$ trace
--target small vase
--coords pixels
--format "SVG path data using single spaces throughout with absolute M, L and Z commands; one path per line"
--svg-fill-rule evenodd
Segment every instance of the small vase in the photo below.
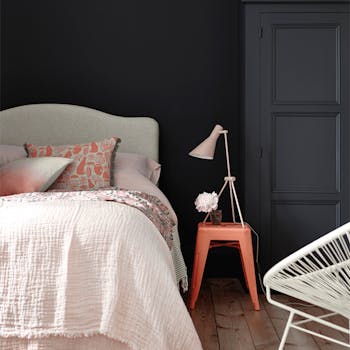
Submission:
M 213 225 L 220 225 L 222 220 L 222 210 L 214 210 L 210 212 L 210 216 L 211 222 Z

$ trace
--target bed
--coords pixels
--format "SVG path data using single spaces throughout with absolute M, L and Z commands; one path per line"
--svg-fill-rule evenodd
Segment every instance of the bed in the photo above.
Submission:
M 141 177 L 136 181 L 127 173 L 119 171 L 117 163 L 115 182 L 111 188 L 73 191 L 60 190 L 0 196 L 0 348 L 6 350 L 51 350 L 102 349 L 106 350 L 149 349 L 161 350 L 182 349 L 202 349 L 192 322 L 180 295 L 179 288 L 187 290 L 187 274 L 180 247 L 176 216 L 168 200 L 156 185 L 158 178 L 152 184 Z M 85 107 L 59 104 L 37 104 L 17 107 L 0 112 L 0 145 L 27 145 L 29 152 L 31 145 L 76 145 L 118 136 L 121 140 L 115 156 L 121 166 L 121 154 L 139 155 L 157 163 L 159 153 L 158 146 L 159 130 L 157 122 L 153 118 L 139 117 L 118 117 Z

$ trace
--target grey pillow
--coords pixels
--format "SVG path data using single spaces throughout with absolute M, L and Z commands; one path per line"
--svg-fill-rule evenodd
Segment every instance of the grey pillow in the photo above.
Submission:
M 45 191 L 50 187 L 73 160 L 68 158 L 58 157 L 40 157 L 36 158 L 31 158 L 19 159 L 0 167 L 0 196 L 31 192 L 41 192 Z
M 27 157 L 27 154 L 24 148 L 24 146 L 6 145 L 0 145 L 0 167 L 7 163 L 11 162 L 18 159 L 25 158 Z

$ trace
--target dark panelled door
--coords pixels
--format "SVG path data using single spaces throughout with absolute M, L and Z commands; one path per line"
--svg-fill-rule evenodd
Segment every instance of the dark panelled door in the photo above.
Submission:
M 263 234 L 263 252 L 271 252 L 271 256 L 264 257 L 264 266 L 269 266 L 297 249 L 336 227 L 349 220 L 349 85 L 349 15 L 344 13 L 292 13 L 266 13 L 261 16 L 262 27 L 260 44 L 261 64 L 261 115 L 260 123 L 262 152 L 261 165 L 261 227 Z

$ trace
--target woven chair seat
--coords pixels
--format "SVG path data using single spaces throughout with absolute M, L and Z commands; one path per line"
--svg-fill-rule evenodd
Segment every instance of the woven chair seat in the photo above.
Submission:
M 286 331 L 291 327 L 301 330 L 297 323 L 293 324 L 292 321 L 294 314 L 298 314 L 306 318 L 310 317 L 310 321 L 317 321 L 330 327 L 332 327 L 331 323 L 322 319 L 321 321 L 305 312 L 301 312 L 285 304 L 275 301 L 271 296 L 271 289 L 303 301 L 341 315 L 350 319 L 350 223 L 347 223 L 306 246 L 279 262 L 266 273 L 264 277 L 264 284 L 267 289 L 268 301 L 291 312 L 291 320 L 288 320 Z M 338 329 L 349 334 L 349 329 Z M 281 340 L 280 350 L 283 346 Z

